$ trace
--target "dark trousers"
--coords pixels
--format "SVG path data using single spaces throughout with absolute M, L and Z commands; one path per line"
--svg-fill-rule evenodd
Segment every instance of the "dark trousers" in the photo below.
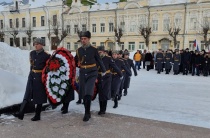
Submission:
M 145 61 L 143 61 L 143 69 L 145 69 Z
M 192 66 L 192 75 L 194 75 L 196 71 L 196 75 L 199 75 L 200 73 L 199 66 L 193 65 Z
M 185 63 L 187 64 L 183 64 L 183 74 L 186 74 L 187 76 L 189 69 L 189 64 Z

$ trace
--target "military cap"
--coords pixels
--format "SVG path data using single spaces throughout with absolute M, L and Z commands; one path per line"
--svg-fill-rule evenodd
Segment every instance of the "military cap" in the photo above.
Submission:
M 119 54 L 123 54 L 123 51 L 121 50 L 117 53 Z
M 116 54 L 120 53 L 116 50 L 113 50 L 112 53 L 113 55 L 115 53 Z
M 98 51 L 105 51 L 105 50 L 104 46 L 99 46 L 97 47 Z
M 189 50 L 189 48 L 186 48 L 186 50 Z
M 36 38 L 33 43 L 37 43 L 42 45 L 45 46 L 45 43 L 43 39 L 41 38 Z
M 84 37 L 91 38 L 91 33 L 88 31 L 84 31 L 86 32 L 81 32 L 80 35 L 80 37 Z

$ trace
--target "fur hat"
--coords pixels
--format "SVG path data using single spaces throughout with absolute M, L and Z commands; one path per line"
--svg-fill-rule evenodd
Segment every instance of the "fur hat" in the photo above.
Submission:
M 36 38 L 33 43 L 33 44 L 36 43 L 40 44 L 44 46 L 45 46 L 45 43 L 43 39 L 41 38 Z
M 130 53 L 126 51 L 125 53 L 124 51 L 124 55 L 128 55 L 129 57 Z
M 119 54 L 123 54 L 123 51 L 121 50 L 117 53 Z
M 98 51 L 105 51 L 105 50 L 104 46 L 99 46 L 97 47 Z
M 80 38 L 83 37 L 91 38 L 91 33 L 88 31 L 84 31 L 86 32 L 80 32 Z
M 116 54 L 120 53 L 116 50 L 112 51 L 112 54 L 116 53 L 114 54 Z

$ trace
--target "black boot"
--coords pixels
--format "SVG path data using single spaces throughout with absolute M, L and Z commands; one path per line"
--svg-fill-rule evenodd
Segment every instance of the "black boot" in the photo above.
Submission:
M 67 103 L 63 103 L 63 109 L 61 113 L 64 114 L 68 113 L 69 102 Z
M 118 98 L 119 102 L 121 99 L 121 95 L 119 95 Z
M 85 122 L 89 121 L 89 120 L 91 117 L 90 111 L 91 101 L 91 96 L 85 96 L 84 102 L 85 110 L 85 114 L 83 120 Z
M 77 104 L 81 104 L 82 102 L 80 98 L 79 99 L 76 103 Z
M 118 106 L 118 100 L 117 95 L 114 100 L 114 104 L 113 108 L 117 108 Z
M 106 112 L 107 104 L 107 100 L 106 99 L 103 103 L 103 109 L 105 115 Z
M 37 106 L 35 111 L 35 115 L 32 119 L 31 117 L 31 121 L 36 121 L 40 120 L 40 117 L 42 108 L 42 104 L 37 104 Z
M 99 110 L 98 115 L 101 115 L 103 111 L 103 102 L 101 101 L 99 101 L 100 111 Z
M 124 96 L 127 96 L 127 89 L 124 89 Z
M 20 108 L 19 112 L 14 114 L 14 116 L 21 120 L 23 120 L 24 116 L 25 106 L 26 108 L 27 102 L 28 101 L 24 100 L 23 101 Z

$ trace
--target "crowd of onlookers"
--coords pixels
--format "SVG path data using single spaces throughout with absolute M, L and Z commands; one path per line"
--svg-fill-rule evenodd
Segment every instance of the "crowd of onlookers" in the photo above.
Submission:
M 192 74 L 192 76 L 197 75 L 197 76 L 201 75 L 206 76 L 210 75 L 210 53 L 209 53 L 204 50 L 200 51 L 194 50 L 196 51 L 191 51 L 187 48 L 184 50 L 175 49 L 174 51 L 169 49 L 165 51 L 164 51 L 160 49 L 157 51 L 153 51 L 153 52 L 145 50 L 143 51 L 139 50 L 134 54 L 133 59 L 135 62 L 135 68 L 136 66 L 139 71 L 143 65 L 143 69 L 147 68 L 147 71 L 153 69 L 157 70 L 158 75 L 159 74 L 165 70 L 168 75 L 172 68 L 175 76 L 176 75 L 182 73 L 185 75 Z

